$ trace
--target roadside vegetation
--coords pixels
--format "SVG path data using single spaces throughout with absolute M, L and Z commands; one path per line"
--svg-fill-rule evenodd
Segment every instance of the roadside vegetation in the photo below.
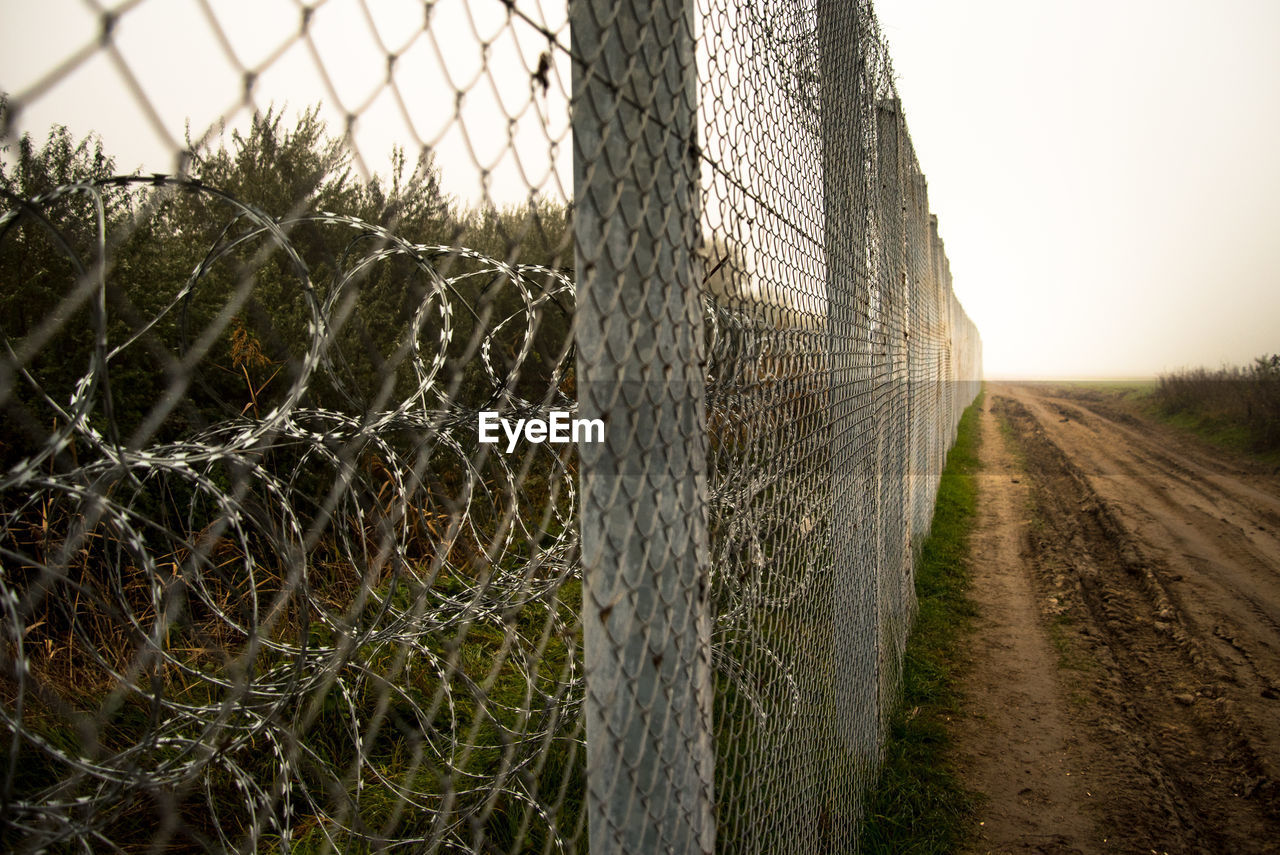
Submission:
M 891 718 L 879 783 L 869 792 L 859 850 L 866 853 L 948 853 L 954 851 L 970 832 L 978 797 L 965 789 L 949 758 L 948 720 L 960 712 L 959 677 L 964 662 L 963 641 L 971 631 L 976 611 L 967 593 L 970 584 L 969 539 L 976 517 L 979 428 L 978 421 L 982 398 L 982 394 L 963 415 L 940 482 L 930 536 L 925 542 L 916 571 L 918 614 L 907 644 L 901 701 Z
M 1280 460 L 1280 354 L 1259 357 L 1250 365 L 1243 367 L 1225 367 L 1215 371 L 1197 368 L 1161 376 L 1151 396 L 1156 414 L 1175 425 L 1192 431 L 1216 444 L 1237 450 L 1258 453 Z

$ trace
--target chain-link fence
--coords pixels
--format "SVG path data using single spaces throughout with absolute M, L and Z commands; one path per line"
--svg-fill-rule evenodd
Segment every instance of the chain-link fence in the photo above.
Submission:
M 3 124 L 0 242 L 0 847 L 17 851 L 794 852 L 854 849 L 862 790 L 872 782 L 912 613 L 914 556 L 929 526 L 937 480 L 960 413 L 977 393 L 981 341 L 958 303 L 870 3 L 828 0 L 635 0 L 256 3 L 143 1 L 11 9 L 0 56 Z

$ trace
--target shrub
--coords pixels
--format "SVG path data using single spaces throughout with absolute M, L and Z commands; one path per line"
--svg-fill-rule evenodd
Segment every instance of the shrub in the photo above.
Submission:
M 1272 451 L 1280 449 L 1280 353 L 1256 358 L 1252 364 L 1244 367 L 1230 366 L 1212 372 L 1202 368 L 1190 369 L 1160 376 L 1155 393 L 1156 404 L 1166 415 L 1186 415 L 1220 429 L 1236 428 L 1244 432 L 1249 447 L 1257 451 Z

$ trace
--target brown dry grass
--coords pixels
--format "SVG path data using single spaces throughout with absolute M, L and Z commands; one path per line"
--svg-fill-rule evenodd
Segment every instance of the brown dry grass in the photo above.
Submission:
M 1167 415 L 1197 420 L 1202 428 L 1218 432 L 1236 433 L 1241 444 L 1255 451 L 1266 452 L 1280 450 L 1280 353 L 1257 359 L 1248 367 L 1225 367 L 1215 371 L 1197 368 L 1161 376 L 1154 393 L 1156 405 Z

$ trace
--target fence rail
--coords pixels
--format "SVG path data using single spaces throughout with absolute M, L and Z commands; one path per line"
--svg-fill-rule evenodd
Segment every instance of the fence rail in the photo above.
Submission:
M 253 29 L 216 4 L 193 4 L 190 19 L 149 1 L 24 23 L 31 37 L 65 38 L 28 67 L 1 63 L 0 348 L 0 848 L 16 851 L 786 852 L 855 850 L 862 793 L 873 781 L 914 607 L 913 571 L 948 446 L 981 378 L 981 339 L 960 306 L 870 2 L 835 0 L 407 3 L 402 17 L 365 2 L 264 5 Z M 45 110 L 87 110 L 85 80 L 107 67 L 120 78 L 107 113 L 139 112 L 177 173 L 120 177 L 103 141 L 40 126 Z M 216 97 L 183 102 L 194 121 L 180 145 L 162 75 L 176 66 L 158 36 L 179 27 L 233 83 L 228 137 L 219 137 Z M 295 117 L 276 105 L 307 91 L 302 63 L 324 103 Z M 413 157 L 375 150 L 383 128 L 397 123 Z

